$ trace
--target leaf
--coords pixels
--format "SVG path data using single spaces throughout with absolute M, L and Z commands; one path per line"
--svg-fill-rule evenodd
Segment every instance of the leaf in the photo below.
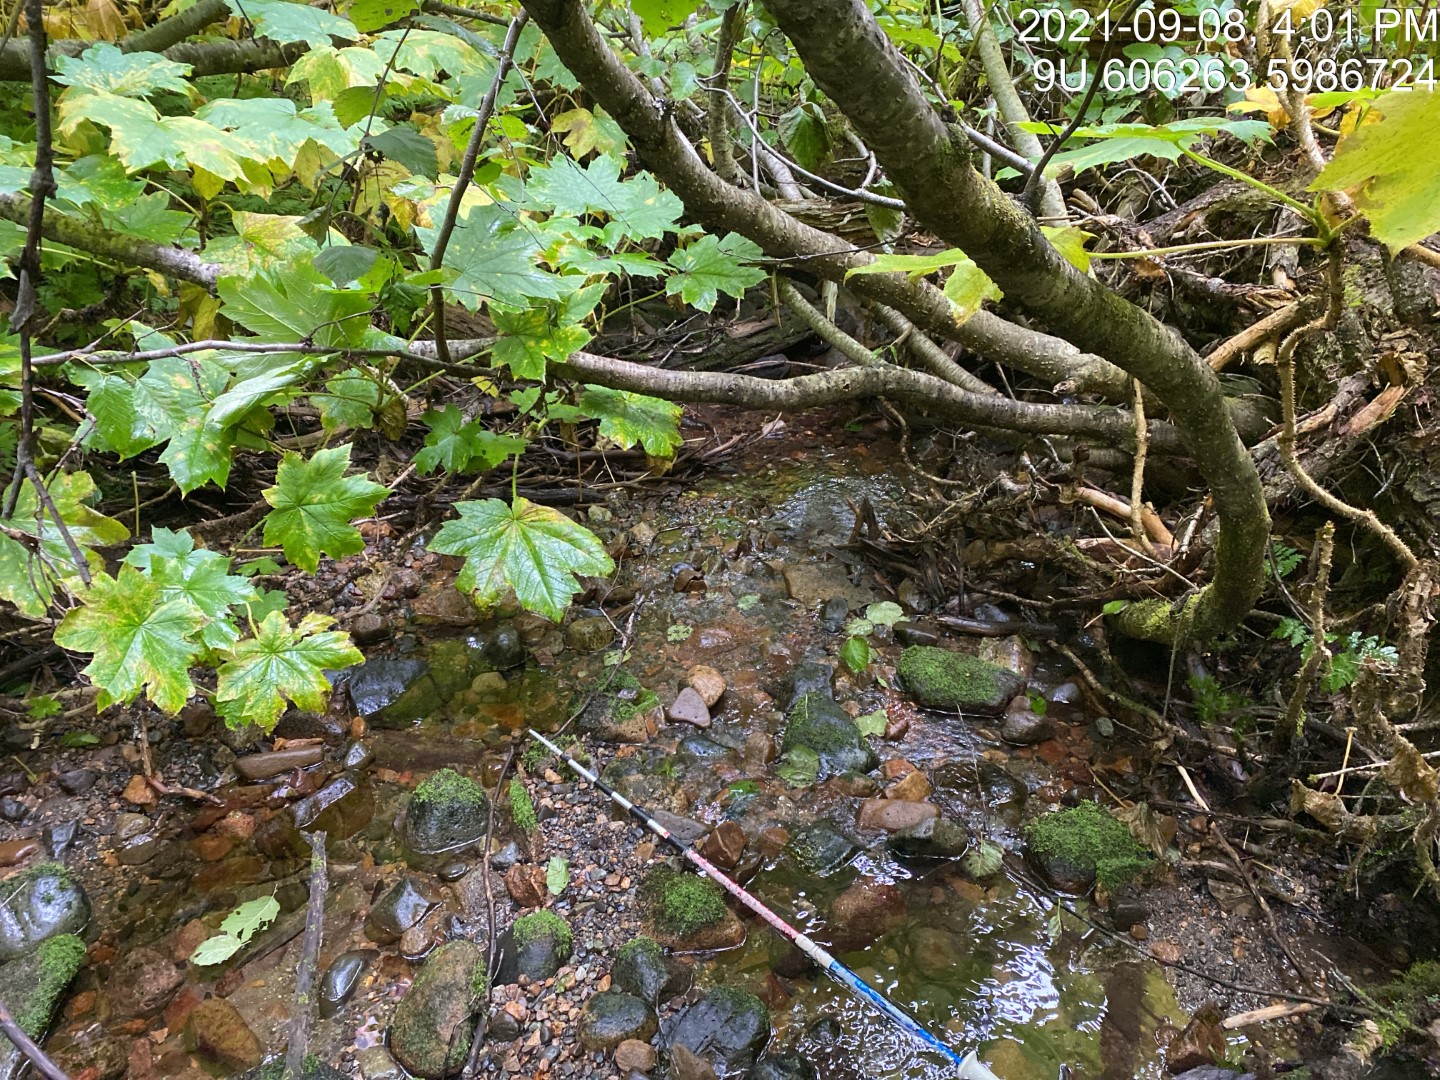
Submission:
M 70 731 L 61 736 L 59 743 L 62 747 L 79 749 L 95 747 L 100 744 L 100 737 L 90 732 Z M 28 714 L 34 719 L 43 719 L 45 716 L 37 716 L 32 707 Z M 55 702 L 55 712 L 60 711 L 59 703 Z M 53 714 L 47 712 L 46 716 Z M 43 699 L 52 701 L 55 699 Z
M 682 411 L 681 406 L 658 398 L 587 384 L 579 402 L 579 408 L 585 413 L 600 420 L 599 434 L 624 450 L 632 447 L 638 442 L 650 457 L 669 459 L 683 442 L 678 426 Z
M 858 636 L 853 636 L 846 639 L 840 650 L 840 658 L 851 671 L 855 673 L 861 672 L 867 668 L 871 661 L 871 652 L 866 638 Z
M 34 720 L 42 720 L 58 714 L 63 711 L 61 704 L 56 698 L 50 695 L 40 694 L 27 699 L 27 715 Z M 70 735 L 90 734 L 88 733 L 68 733 L 61 740 L 63 746 Z M 91 735 L 97 744 L 99 739 Z
M 766 279 L 766 272 L 756 267 L 744 265 L 744 261 L 759 259 L 763 254 L 759 246 L 733 232 L 720 239 L 708 234 L 684 248 L 671 254 L 667 262 L 679 272 L 666 279 L 666 295 L 679 294 L 683 301 L 702 311 L 712 311 L 721 292 L 739 298 L 750 287 Z
M 161 600 L 186 599 L 209 619 L 201 633 L 201 639 L 207 648 L 218 649 L 230 645 L 239 635 L 231 619 L 231 607 L 245 605 L 259 597 L 258 591 L 246 578 L 230 574 L 231 560 L 215 552 L 196 547 L 187 529 L 176 532 L 160 527 L 154 527 L 150 544 L 138 545 L 127 554 L 124 563 L 149 572 L 150 577 L 161 585 Z
M 1055 154 L 1046 170 L 1047 176 L 1056 174 L 1068 166 L 1077 174 L 1086 170 L 1147 155 L 1174 161 L 1181 157 L 1183 149 L 1188 149 L 1204 137 L 1225 133 L 1246 142 L 1270 141 L 1270 127 L 1265 121 L 1232 121 L 1211 117 L 1191 117 L 1165 125 L 1119 124 L 1084 126 L 1072 133 L 1072 139 L 1094 139 L 1089 145 Z M 1018 125 L 1026 130 L 1055 137 L 1061 133 L 1059 127 L 1043 122 L 1024 122 Z
M 812 102 L 804 102 L 781 115 L 777 122 L 777 128 L 785 147 L 796 162 L 804 168 L 813 171 L 821 168 L 828 162 L 831 152 L 828 132 L 823 111 L 819 106 Z
M 389 493 L 389 489 L 360 475 L 345 477 L 350 461 L 351 446 L 347 445 L 318 451 L 306 462 L 297 452 L 286 451 L 276 473 L 276 484 L 261 493 L 273 509 L 265 516 L 264 544 L 281 544 L 289 561 L 313 574 L 322 553 L 335 559 L 364 549 L 364 539 L 350 521 L 373 514 L 375 505 Z
M 901 606 L 891 601 L 883 601 L 870 604 L 866 609 L 865 618 L 874 624 L 894 627 L 898 622 L 909 621 Z
M 303 41 L 315 48 L 330 47 L 332 37 L 354 41 L 359 35 L 354 25 L 348 20 L 310 6 L 302 0 L 226 0 L 236 17 L 249 20 L 255 26 L 255 36 L 267 38 L 280 43 Z
M 871 263 L 847 270 L 846 279 L 854 275 L 895 272 L 903 272 L 913 281 L 933 272 L 949 268 L 951 272 L 944 285 L 944 293 L 950 301 L 957 323 L 963 323 L 976 313 L 984 301 L 1001 299 L 1004 295 L 991 279 L 960 249 L 948 249 L 924 255 L 880 254 Z
M 383 407 L 385 391 L 377 380 L 362 370 L 353 369 L 328 380 L 325 384 L 326 394 L 311 394 L 310 401 L 320 410 L 322 426 L 327 433 L 333 433 L 344 428 L 372 428 L 375 424 L 377 415 Z
M 624 180 L 619 179 L 621 164 L 615 157 L 607 154 L 598 157 L 587 166 L 580 166 L 568 157 L 556 156 L 546 167 L 533 169 L 526 189 L 528 196 L 553 206 L 558 214 L 580 216 L 590 213 L 603 213 L 611 220 L 605 231 L 606 243 L 613 247 L 623 240 L 657 239 L 674 230 L 683 212 L 683 204 L 677 196 L 660 188 L 653 176 L 644 171 Z
M 443 263 L 458 274 L 450 287 L 456 301 L 475 311 L 482 299 L 493 299 L 515 308 L 525 308 L 530 299 L 559 299 L 580 283 L 573 278 L 563 278 L 539 267 L 538 260 L 542 245 L 528 228 L 517 226 L 514 213 L 494 204 L 469 207 L 460 217 L 445 252 Z M 432 251 L 439 229 L 419 227 L 415 230 L 427 252 Z
M 79 576 L 67 546 L 48 510 L 42 516 L 33 486 L 27 478 L 22 484 L 13 517 L 4 523 L 7 528 L 0 532 L 0 597 L 13 603 L 22 613 L 35 619 L 43 616 L 54 595 L 52 585 L 56 578 L 74 588 L 79 586 Z M 49 482 L 48 491 L 73 540 L 82 550 L 93 572 L 104 568 L 104 560 L 91 549 L 119 543 L 129 537 L 128 530 L 119 522 L 100 513 L 87 504 L 97 492 L 93 479 L 86 472 L 60 473 Z
M 668 642 L 673 643 L 680 643 L 686 641 L 693 635 L 694 629 L 692 625 L 681 623 L 674 623 L 667 630 L 666 637 Z
M 785 752 L 774 769 L 777 776 L 791 786 L 803 787 L 814 783 L 818 775 L 820 763 L 818 752 L 807 746 L 798 745 Z
M 357 30 L 366 33 L 379 29 L 391 23 L 418 13 L 421 6 L 413 0 L 355 0 L 345 12 Z
M 508 366 L 516 378 L 543 380 L 548 360 L 563 361 L 590 342 L 592 335 L 586 328 L 574 323 L 560 323 L 548 305 L 540 304 L 516 312 L 493 305 L 490 314 L 501 336 L 492 350 L 493 361 Z
M 196 638 L 206 621 L 203 613 L 186 599 L 163 599 L 162 585 L 131 565 L 121 565 L 116 578 L 100 571 L 79 598 L 81 605 L 68 611 L 53 635 L 56 645 L 93 656 L 84 672 L 98 688 L 97 709 L 130 702 L 144 691 L 155 706 L 172 716 L 182 708 L 195 689 L 187 671 L 202 647 Z
M 160 90 L 168 90 L 188 95 L 190 87 L 185 77 L 191 72 L 191 65 L 171 61 L 156 52 L 124 52 L 117 46 L 102 42 L 92 46 L 78 57 L 57 56 L 55 62 L 56 72 L 51 80 L 66 86 L 77 86 L 127 97 L 142 97 Z
M 652 36 L 660 36 L 671 27 L 678 26 L 701 7 L 700 0 L 632 0 L 631 8 L 640 19 L 647 33 Z
M 189 957 L 190 962 L 198 966 L 212 966 L 223 962 L 235 954 L 244 945 L 239 939 L 228 934 L 219 934 L 206 939 L 199 944 Z
M 547 890 L 551 895 L 558 896 L 562 894 L 569 883 L 570 877 L 568 860 L 559 856 L 552 856 L 548 863 L 546 870 L 546 882 Z
M 242 943 L 247 943 L 255 933 L 269 925 L 280 913 L 280 905 L 274 896 L 270 895 L 250 900 L 240 905 L 227 915 L 220 925 L 220 931 L 236 938 Z
M 870 713 L 857 717 L 855 721 L 856 726 L 864 736 L 882 736 L 888 725 L 888 716 L 883 708 Z
M 459 519 L 446 522 L 429 545 L 430 551 L 466 557 L 466 563 L 457 580 L 457 587 L 473 593 L 481 604 L 495 604 L 511 589 L 522 606 L 558 622 L 575 593 L 582 588 L 575 575 L 607 575 L 615 566 L 596 535 L 556 510 L 517 497 L 512 507 L 497 499 L 456 503 Z
M 1055 227 L 1041 226 L 1041 231 L 1064 258 L 1082 272 L 1089 272 L 1091 256 L 1084 246 L 1087 241 L 1094 238 L 1094 234 L 1085 231 L 1076 226 Z
M 582 158 L 594 153 L 607 154 L 622 154 L 628 145 L 624 133 L 610 116 L 597 107 L 595 111 L 579 107 L 551 118 L 550 130 L 564 135 L 563 143 L 574 157 Z
M 314 265 L 289 261 L 249 276 L 223 276 L 217 284 L 225 315 L 266 340 L 283 343 L 313 340 L 316 344 L 328 346 L 359 346 L 369 323 L 370 297 L 363 291 L 336 289 Z
M 433 180 L 438 178 L 439 170 L 436 146 L 432 141 L 411 127 L 400 125 L 365 138 L 365 145 L 369 149 L 401 164 L 412 173 Z
M 458 473 L 473 469 L 484 471 L 494 467 L 510 456 L 523 452 L 527 444 L 526 439 L 491 432 L 475 421 L 466 421 L 459 409 L 452 405 L 447 405 L 438 410 L 431 410 L 422 419 L 431 429 L 424 448 L 417 452 L 414 459 L 418 471 L 424 476 L 442 466 L 447 472 Z
M 314 267 L 338 286 L 344 286 L 363 276 L 373 268 L 381 253 L 376 249 L 360 245 L 330 245 L 319 252 L 314 259 Z
M 1436 196 L 1436 175 L 1440 162 L 1435 150 L 1440 141 L 1440 93 L 1417 90 L 1393 91 L 1375 100 L 1370 107 L 1382 116 L 1378 123 L 1362 124 L 1340 142 L 1333 159 L 1310 186 L 1310 190 L 1349 191 L 1370 221 L 1371 233 L 1394 253 L 1440 230 L 1440 200 Z
M 228 659 L 219 667 L 215 698 L 217 711 L 235 728 L 254 723 L 267 732 L 273 729 L 288 701 L 301 709 L 323 712 L 331 686 L 324 673 L 363 662 L 363 657 L 345 632 L 328 630 L 335 620 L 311 612 L 293 629 L 283 614 L 272 610 L 256 628 L 253 637 L 240 641 L 229 650 Z

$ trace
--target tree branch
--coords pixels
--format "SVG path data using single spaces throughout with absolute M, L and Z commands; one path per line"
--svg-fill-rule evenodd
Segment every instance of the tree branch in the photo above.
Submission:
M 289 65 L 307 52 L 308 46 L 304 41 L 279 44 L 267 40 L 181 42 L 162 49 L 162 55 L 175 62 L 191 64 L 193 77 L 221 74 L 247 73 Z M 28 53 L 19 42 L 10 42 L 0 53 L 0 81 L 30 81 L 32 64 Z M 57 57 L 77 57 L 95 42 L 67 40 L 54 43 L 46 52 L 46 71 L 53 74 Z
M 162 19 L 150 27 L 135 31 L 120 41 L 118 46 L 122 52 L 161 52 L 206 27 L 229 16 L 230 10 L 227 0 L 199 0 L 193 6 L 175 15 Z

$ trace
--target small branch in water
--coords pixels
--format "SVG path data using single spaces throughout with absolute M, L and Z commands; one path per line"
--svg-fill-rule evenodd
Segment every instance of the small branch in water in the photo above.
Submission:
M 69 1080 L 67 1074 L 57 1066 L 17 1023 L 5 1005 L 0 1002 L 0 1030 L 46 1080 Z
M 296 975 L 295 998 L 295 1012 L 291 1022 L 288 1047 L 285 1057 L 285 1075 L 288 1080 L 298 1080 L 304 1075 L 314 1008 L 313 992 L 323 935 L 324 907 L 328 885 L 325 843 L 327 835 L 323 830 L 302 834 L 311 848 L 311 869 L 305 929 L 301 956 Z

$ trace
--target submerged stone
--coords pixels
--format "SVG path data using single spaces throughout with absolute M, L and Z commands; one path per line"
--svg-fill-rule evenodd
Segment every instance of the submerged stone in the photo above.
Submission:
M 791 838 L 786 846 L 786 851 L 802 870 L 817 877 L 826 877 L 848 865 L 859 852 L 860 848 L 852 839 L 842 833 L 828 821 L 821 820 L 801 828 Z
M 426 670 L 426 663 L 420 659 L 383 657 L 367 661 L 350 672 L 345 684 L 353 706 L 360 715 L 368 717 L 381 712 L 398 699 Z
M 684 1047 L 711 1065 L 720 1077 L 749 1069 L 758 1053 L 763 1049 L 770 1036 L 770 1019 L 767 1007 L 753 994 L 727 987 L 714 987 L 701 999 L 684 1010 L 668 1027 L 662 1038 L 662 1047 L 673 1055 L 677 1048 Z
M 866 772 L 875 767 L 878 760 L 851 718 L 837 703 L 819 693 L 811 692 L 800 697 L 790 711 L 782 738 L 782 751 L 788 752 L 802 746 L 814 751 L 820 763 L 817 779 L 821 780 L 847 772 Z
M 396 1060 L 412 1075 L 435 1080 L 458 1073 L 467 1059 L 473 1035 L 473 1008 L 485 991 L 485 958 L 482 949 L 468 940 L 455 940 L 438 947 L 423 964 L 395 1012 L 389 1031 L 389 1047 Z
M 0 892 L 4 898 L 0 903 L 0 961 L 12 960 L 32 951 L 42 942 L 57 935 L 74 933 L 83 929 L 90 918 L 90 904 L 84 890 L 68 869 L 55 863 L 40 863 L 4 881 Z
M 596 693 L 579 717 L 580 726 L 606 742 L 644 743 L 652 733 L 646 716 L 660 704 L 658 697 L 652 692 L 644 688 L 634 676 L 624 671 L 616 671 L 604 692 Z
M 233 1074 L 255 1067 L 263 1059 L 263 1048 L 258 1038 L 232 1004 L 222 998 L 210 998 L 201 1002 L 190 1012 L 186 1026 L 186 1044 L 204 1060 Z
M 320 1015 L 324 1018 L 332 1017 L 354 993 L 366 969 L 377 954 L 369 950 L 351 950 L 342 954 L 334 960 L 321 976 L 318 998 Z
M 929 708 L 998 715 L 1024 686 L 1024 680 L 1013 671 L 969 655 L 931 646 L 909 646 L 902 654 L 896 670 L 911 695 L 922 705 Z
M 887 849 L 902 860 L 919 861 L 953 860 L 963 858 L 971 846 L 970 837 L 963 827 L 944 817 L 939 817 L 926 820 L 890 835 L 886 843 Z

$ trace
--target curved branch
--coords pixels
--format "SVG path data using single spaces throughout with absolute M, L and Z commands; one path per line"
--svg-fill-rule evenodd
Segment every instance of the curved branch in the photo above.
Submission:
M 150 27 L 133 32 L 118 43 L 119 48 L 123 53 L 138 52 L 161 52 L 206 27 L 229 16 L 230 10 L 227 0 L 199 0 L 194 5 L 175 15 L 162 19 Z
M 173 62 L 191 64 L 193 77 L 222 74 L 247 73 L 290 65 L 307 52 L 309 46 L 302 41 L 280 44 L 267 40 L 219 40 L 199 42 L 181 42 L 162 49 L 162 55 Z M 31 69 L 29 57 L 19 42 L 10 42 L 0 53 L 0 81 L 29 81 Z M 76 57 L 94 42 L 67 40 L 54 43 L 47 51 L 47 72 L 54 72 L 56 59 L 63 56 Z
M 918 219 L 944 241 L 962 249 L 1005 291 L 1007 298 L 1047 321 L 1056 334 L 1109 359 L 1146 384 L 1167 408 L 1210 488 L 1220 520 L 1214 580 L 1174 613 L 1149 620 L 1146 635 L 1172 640 L 1190 633 L 1206 639 L 1239 625 L 1263 589 L 1269 517 L 1257 471 L 1231 421 L 1219 381 L 1203 360 L 1170 329 L 1069 264 L 1044 237 L 1038 226 L 997 187 L 974 171 L 965 137 L 945 126 L 861 0 L 770 0 L 767 5 L 796 48 L 817 84 L 838 104 L 874 152 Z

